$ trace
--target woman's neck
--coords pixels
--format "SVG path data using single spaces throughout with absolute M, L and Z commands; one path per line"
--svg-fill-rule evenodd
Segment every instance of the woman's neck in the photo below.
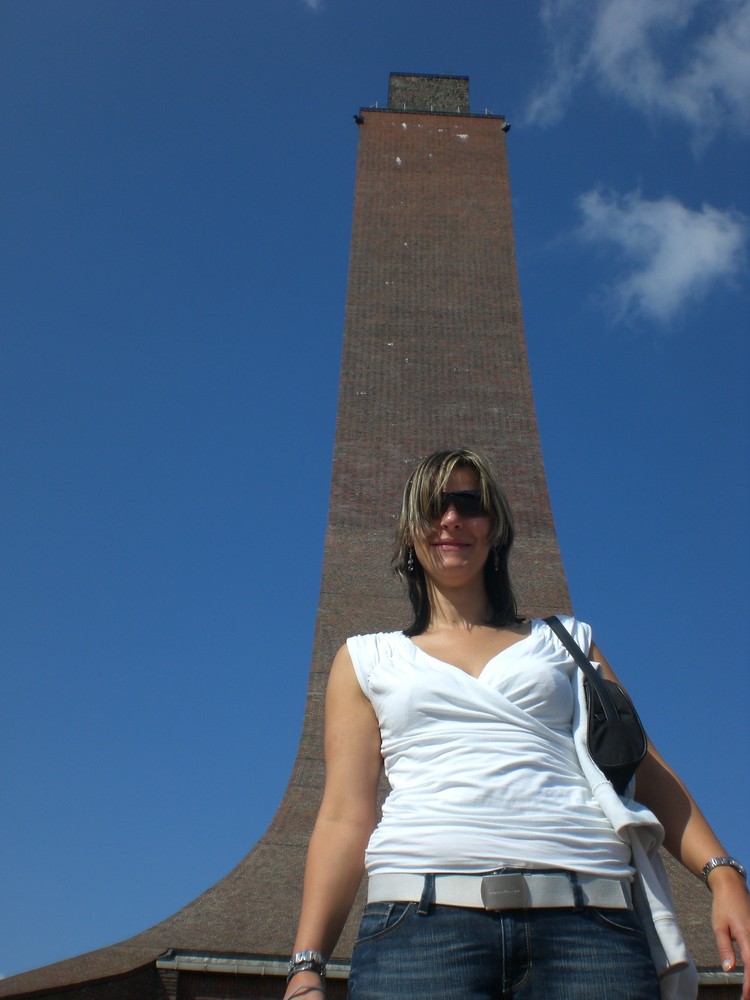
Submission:
M 453 592 L 449 590 L 442 590 L 430 583 L 429 592 L 431 615 L 427 631 L 439 631 L 445 629 L 470 629 L 487 624 L 491 618 L 491 609 L 484 586 Z

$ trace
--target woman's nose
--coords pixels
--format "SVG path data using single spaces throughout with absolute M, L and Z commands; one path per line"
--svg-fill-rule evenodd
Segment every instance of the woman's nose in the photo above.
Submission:
M 455 524 L 460 521 L 460 516 L 454 504 L 450 503 L 441 516 L 441 523 L 446 524 Z

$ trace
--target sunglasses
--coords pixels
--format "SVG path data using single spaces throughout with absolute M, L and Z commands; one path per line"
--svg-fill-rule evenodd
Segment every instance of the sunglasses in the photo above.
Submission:
M 442 517 L 450 506 L 454 506 L 459 516 L 464 517 L 486 516 L 487 512 L 482 502 L 480 490 L 464 490 L 466 491 L 445 492 L 434 498 L 431 503 L 430 516 L 435 517 Z

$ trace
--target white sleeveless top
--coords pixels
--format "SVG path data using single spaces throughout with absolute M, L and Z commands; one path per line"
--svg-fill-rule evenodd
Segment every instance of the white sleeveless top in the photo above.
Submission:
M 391 788 L 365 854 L 367 872 L 483 872 L 505 865 L 533 868 L 564 868 L 589 874 L 630 877 L 630 846 L 618 836 L 596 801 L 580 767 L 571 732 L 577 667 L 544 621 L 533 620 L 529 635 L 490 659 L 478 678 L 421 650 L 401 632 L 356 636 L 346 640 L 358 680 L 373 706 L 380 726 L 385 769 Z M 585 651 L 591 644 L 591 628 L 566 616 L 561 619 Z

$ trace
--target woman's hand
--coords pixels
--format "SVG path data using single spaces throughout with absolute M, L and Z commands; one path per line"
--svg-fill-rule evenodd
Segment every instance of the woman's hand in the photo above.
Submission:
M 743 877 L 734 869 L 728 866 L 714 868 L 708 877 L 708 885 L 713 895 L 712 924 L 722 967 L 725 972 L 733 971 L 737 967 L 736 955 L 733 945 L 735 941 L 744 963 L 744 986 L 741 1000 L 750 1000 L 750 895 Z
M 299 972 L 292 977 L 287 986 L 283 1000 L 321 1000 L 325 995 L 325 980 L 319 975 L 311 971 Z

